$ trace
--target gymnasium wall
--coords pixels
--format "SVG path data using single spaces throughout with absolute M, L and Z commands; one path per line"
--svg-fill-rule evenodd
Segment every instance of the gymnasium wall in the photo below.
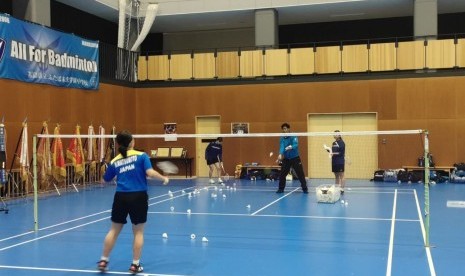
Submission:
M 81 124 L 83 134 L 91 122 L 96 128 L 101 124 L 109 131 L 113 123 L 118 130 L 127 129 L 139 134 L 163 134 L 163 123 L 177 122 L 178 133 L 195 133 L 195 116 L 217 115 L 221 116 L 221 133 L 230 133 L 230 122 L 249 122 L 251 132 L 280 132 L 280 123 L 289 122 L 294 132 L 305 132 L 307 113 L 378 112 L 378 130 L 419 129 L 428 129 L 430 133 L 430 149 L 434 156 L 437 165 L 451 165 L 455 162 L 464 161 L 465 149 L 461 146 L 465 136 L 465 111 L 462 107 L 465 100 L 465 77 L 424 78 L 369 80 L 275 84 L 262 84 L 192 87 L 152 88 L 131 88 L 101 83 L 99 91 L 89 91 L 23 83 L 4 79 L 0 80 L 0 116 L 4 116 L 8 137 L 7 144 L 9 163 L 12 159 L 21 129 L 21 123 L 27 116 L 30 135 L 40 132 L 43 120 L 48 120 L 50 133 L 58 122 L 61 126 L 61 134 L 72 134 L 76 124 Z M 237 163 L 250 162 L 270 163 L 269 152 L 278 150 L 278 138 L 257 139 L 243 138 L 225 139 L 224 145 L 226 168 L 231 173 Z M 195 157 L 195 139 L 181 139 L 176 142 L 138 139 L 135 147 L 148 151 L 160 146 L 187 147 L 190 157 Z M 388 143 L 379 153 L 379 168 L 390 168 L 416 164 L 416 156 L 402 164 L 395 164 L 393 156 L 399 153 L 404 145 Z M 303 137 L 300 141 L 304 167 L 307 161 L 307 141 Z M 64 140 L 64 147 L 68 147 L 68 142 Z

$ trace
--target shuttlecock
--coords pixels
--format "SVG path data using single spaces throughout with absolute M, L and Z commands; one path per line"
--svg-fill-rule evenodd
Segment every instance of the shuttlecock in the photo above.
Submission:
M 226 198 L 226 196 L 227 195 L 223 194 L 223 198 Z
M 196 237 L 196 235 L 195 234 L 191 234 L 190 238 L 191 236 L 191 239 L 195 239 Z
M 271 158 L 273 156 L 273 152 L 270 152 L 269 155 Z
M 348 202 L 346 200 L 345 203 L 346 207 L 348 204 Z
M 187 209 L 187 214 L 191 214 L 191 209 Z
M 245 207 L 250 208 L 251 208 L 251 205 L 250 204 Z
M 186 193 L 183 189 L 182 192 L 183 195 Z
M 206 237 L 202 237 L 202 242 L 208 242 L 208 239 Z
M 163 233 L 162 236 L 162 238 L 167 239 L 168 238 L 168 234 L 167 233 Z
M 344 204 L 345 203 L 344 200 L 341 200 L 341 204 Z
M 174 207 L 172 205 L 170 208 L 171 212 L 173 212 L 174 211 Z

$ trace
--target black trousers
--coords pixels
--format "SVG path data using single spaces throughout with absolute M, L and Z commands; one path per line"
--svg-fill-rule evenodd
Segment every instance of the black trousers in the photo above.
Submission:
M 280 190 L 284 190 L 286 183 L 286 177 L 289 173 L 291 168 L 293 168 L 296 173 L 299 180 L 301 184 L 302 190 L 306 191 L 307 190 L 308 190 L 304 172 L 303 169 L 302 163 L 300 157 L 294 157 L 296 158 L 288 159 L 283 159 L 282 161 L 282 165 L 280 173 L 279 182 L 279 188 Z

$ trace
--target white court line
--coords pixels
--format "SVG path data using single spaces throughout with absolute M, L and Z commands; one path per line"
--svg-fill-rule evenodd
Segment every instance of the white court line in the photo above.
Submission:
M 111 208 L 103 211 L 74 219 L 66 221 L 56 224 L 41 228 L 37 230 L 40 231 L 56 227 L 70 223 L 81 220 L 91 217 L 103 214 L 103 213 L 107 213 L 111 212 Z M 0 242 L 1 242 L 27 235 L 37 233 L 34 231 L 29 231 L 23 233 L 8 237 L 1 239 L 0 238 Z M 155 199 L 162 197 L 164 197 L 170 194 L 166 193 L 168 194 L 164 194 L 149 198 L 149 201 Z M 173 193 L 182 192 L 182 190 L 190 189 L 196 186 L 192 186 L 184 189 L 173 192 Z M 158 203 L 151 203 L 153 204 L 149 204 L 149 206 L 153 205 Z
M 91 224 L 110 218 L 110 216 L 108 216 L 103 218 L 89 222 L 82 224 L 69 228 L 63 229 L 63 230 L 52 233 L 39 237 L 15 244 L 6 247 L 0 248 L 0 251 L 2 251 L 15 247 L 28 243 L 46 238 L 52 236 L 66 232 L 72 230 Z M 167 199 L 149 204 L 149 206 L 161 203 L 178 197 L 184 196 L 188 195 L 186 194 L 188 193 L 180 195 L 174 197 L 170 197 Z M 66 223 L 61 223 L 57 225 L 61 225 Z M 19 235 L 19 236 L 24 235 L 27 233 Z M 162 196 L 158 196 L 156 198 L 160 197 Z M 86 216 L 88 217 L 92 216 L 91 214 L 90 216 Z M 99 213 L 103 213 L 105 212 L 101 212 Z M 49 227 L 46 228 L 50 228 L 50 225 Z M 42 230 L 45 229 L 44 227 Z
M 379 221 L 392 221 L 392 218 L 384 218 L 362 217 L 339 217 L 317 216 L 311 216 L 291 215 L 287 215 L 265 214 L 257 214 L 253 217 L 264 217 L 287 218 L 294 218 L 317 219 L 328 219 L 351 220 L 356 220 Z M 250 217 L 252 214 L 236 213 L 197 213 L 193 212 L 189 213 L 185 212 L 148 212 L 148 214 L 157 214 L 174 215 L 172 214 L 181 215 L 193 215 L 216 216 L 235 216 Z M 396 221 L 411 222 L 419 222 L 419 220 L 409 219 L 396 219 Z
M 34 270 L 56 272 L 68 272 L 85 273 L 100 274 L 100 271 L 96 270 L 88 270 L 70 269 L 52 268 L 40 267 L 36 267 L 14 266 L 8 266 L 0 265 L 0 268 L 11 269 L 30 270 Z M 147 276 L 186 276 L 188 275 L 172 274 L 153 274 L 143 273 L 139 273 L 136 275 Z M 126 275 L 131 274 L 133 273 L 126 272 L 110 271 L 106 271 L 106 272 L 102 274 L 115 274 Z
M 288 196 L 294 192 L 298 189 L 300 188 L 295 188 L 295 189 L 283 196 L 282 196 L 279 198 L 268 204 L 251 214 L 251 216 L 253 216 L 257 214 L 259 212 L 265 209 L 275 203 L 283 199 Z
M 419 202 L 418 197 L 416 192 L 415 190 L 414 194 L 416 202 L 418 215 L 420 223 L 420 225 L 423 237 L 424 244 L 426 244 L 426 236 L 424 224 L 422 217 L 422 213 L 421 211 Z M 425 249 L 426 253 L 431 276 L 436 276 L 436 274 L 434 264 L 432 258 L 430 247 L 426 246 L 425 245 Z
M 393 248 L 394 236 L 395 228 L 396 214 L 397 194 L 397 190 L 396 188 L 394 195 L 394 200 L 393 204 L 392 217 L 389 245 L 388 255 L 386 276 L 391 276 L 392 270 L 392 262 Z

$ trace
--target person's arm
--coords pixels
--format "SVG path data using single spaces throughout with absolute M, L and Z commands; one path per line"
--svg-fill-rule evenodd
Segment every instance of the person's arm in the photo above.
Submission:
M 298 138 L 296 137 L 291 137 L 291 144 L 286 147 L 285 149 L 287 150 L 296 149 L 298 146 Z
M 146 170 L 146 175 L 151 178 L 156 178 L 163 181 L 164 186 L 165 185 L 169 183 L 169 178 L 165 176 L 162 175 L 152 168 L 150 168 Z

